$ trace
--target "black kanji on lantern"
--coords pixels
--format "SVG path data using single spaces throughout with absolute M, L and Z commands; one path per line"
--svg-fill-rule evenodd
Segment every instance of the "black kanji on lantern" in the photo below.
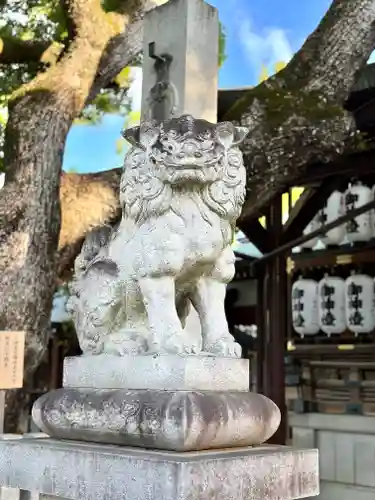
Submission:
M 360 310 L 361 310 L 363 306 L 363 302 L 360 296 L 363 292 L 363 288 L 362 285 L 356 285 L 355 283 L 351 283 L 348 288 L 349 302 L 349 307 L 352 311 L 349 317 L 349 321 L 350 325 L 355 326 L 362 326 L 363 324 L 364 318 Z
M 358 194 L 354 194 L 350 192 L 346 194 L 345 199 L 346 211 L 351 211 L 355 209 L 359 198 Z M 359 225 L 356 220 L 357 219 L 352 219 L 346 222 L 346 229 L 348 233 L 354 233 L 358 232 L 359 226 Z
M 317 219 L 318 223 L 322 225 L 325 225 L 327 221 L 327 214 L 325 209 L 323 209 L 318 212 Z
M 333 286 L 323 285 L 321 292 L 321 296 L 322 300 L 321 305 L 322 310 L 324 311 L 322 317 L 322 322 L 324 325 L 331 326 L 335 325 L 336 321 L 336 317 L 332 312 L 335 307 L 335 301 L 331 299 L 334 294 L 335 290 Z
M 293 311 L 297 312 L 297 314 L 293 321 L 294 322 L 294 326 L 298 327 L 302 327 L 304 325 L 305 321 L 303 315 L 300 313 L 302 313 L 304 309 L 304 305 L 301 300 L 304 296 L 304 290 L 297 288 L 296 287 L 293 291 L 292 298 L 294 299 L 293 304 Z

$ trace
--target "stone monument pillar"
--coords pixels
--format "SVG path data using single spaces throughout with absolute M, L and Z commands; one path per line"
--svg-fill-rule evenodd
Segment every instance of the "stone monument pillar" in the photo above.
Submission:
M 0 441 L 0 484 L 78 500 L 104 499 L 200 500 L 290 499 L 318 495 L 318 458 L 316 450 L 296 450 L 288 447 L 263 445 L 277 431 L 281 414 L 274 403 L 262 395 L 249 392 L 249 366 L 229 332 L 224 310 L 226 286 L 234 276 L 233 232 L 245 198 L 246 173 L 239 147 L 248 131 L 229 123 L 216 123 L 216 104 L 210 92 L 216 92 L 218 29 L 217 12 L 202 0 L 173 0 L 151 13 L 147 20 L 145 75 L 144 119 L 140 126 L 126 131 L 125 136 L 132 146 L 126 157 L 120 188 L 123 217 L 118 229 L 99 228 L 88 236 L 77 259 L 69 303 L 83 355 L 65 360 L 63 388 L 44 395 L 33 406 L 33 419 L 37 426 L 51 438 L 36 441 L 27 439 Z M 201 327 L 199 339 L 183 329 L 191 307 L 197 311 Z M 194 64 L 201 71 L 202 100 L 196 101 L 190 85 L 195 85 Z M 208 43 L 197 42 L 193 35 L 193 26 Z M 154 59 L 154 86 L 149 89 L 152 73 L 149 57 Z
M 217 9 L 202 0 L 172 0 L 150 12 L 145 18 L 143 51 L 144 55 L 143 70 L 142 105 L 142 121 L 152 118 L 161 119 L 187 114 L 213 122 L 217 120 L 218 55 L 219 22 Z M 155 97 L 158 101 L 162 96 L 166 96 L 159 108 L 155 110 Z

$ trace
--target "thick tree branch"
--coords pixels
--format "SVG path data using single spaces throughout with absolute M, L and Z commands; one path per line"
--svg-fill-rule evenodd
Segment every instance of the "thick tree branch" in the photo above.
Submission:
M 90 103 L 101 89 L 107 87 L 124 67 L 128 66 L 142 51 L 143 39 L 143 21 L 145 13 L 153 8 L 166 2 L 168 0 L 132 0 L 128 5 L 128 9 L 132 6 L 131 14 L 127 28 L 124 32 L 113 38 L 108 45 L 100 62 L 98 71 L 94 82 L 87 99 L 86 104 Z
M 110 42 L 100 62 L 99 68 L 94 82 L 86 101 L 86 105 L 92 102 L 100 90 L 107 87 L 120 72 L 124 68 L 129 65 L 142 51 L 143 35 L 143 11 L 141 11 L 134 21 L 128 25 L 126 32 L 114 37 Z
M 113 37 L 109 42 L 101 58 L 95 80 L 86 99 L 86 104 L 92 102 L 101 89 L 108 87 L 113 80 L 123 68 L 129 65 L 142 52 L 143 34 L 143 21 L 144 13 L 158 4 L 163 3 L 159 0 L 137 0 L 135 4 L 137 9 L 133 12 L 127 25 L 125 31 Z M 60 54 L 63 48 L 62 44 L 54 43 L 51 45 L 42 41 L 24 41 L 13 38 L 4 40 L 3 50 L 0 53 L 0 64 L 42 62 L 51 64 L 55 62 Z
M 307 90 L 317 90 L 323 93 L 328 98 L 342 102 L 346 100 L 353 86 L 357 73 L 367 62 L 375 46 L 375 2 L 371 0 L 335 0 L 316 30 L 308 37 L 301 50 L 292 60 L 288 71 L 294 74 L 295 79 L 304 78 L 307 85 Z
M 70 279 L 73 263 L 81 248 L 83 240 L 88 232 L 95 227 L 116 221 L 122 217 L 119 202 L 119 187 L 122 168 L 112 170 L 93 174 L 87 174 L 83 175 L 63 173 L 61 177 L 60 196 L 62 220 L 59 243 L 57 276 L 61 280 Z
M 365 65 L 375 45 L 375 0 L 334 0 L 326 15 L 314 33 L 310 36 L 285 69 L 256 88 L 252 89 L 230 109 L 225 118 L 247 124 L 252 130 L 244 147 L 244 151 L 248 167 L 248 198 L 242 217 L 255 217 L 274 196 L 292 184 L 297 175 L 310 163 L 316 161 L 331 161 L 346 149 L 348 139 L 355 129 L 355 124 L 351 115 L 344 110 L 344 104 L 353 85 L 358 71 Z
M 98 71 L 95 88 L 103 88 L 103 80 L 108 81 L 107 73 L 113 78 L 141 52 L 142 48 L 143 26 L 142 27 L 143 9 L 136 18 L 129 24 L 124 32 L 116 36 L 110 41 L 102 58 Z M 39 62 L 51 64 L 55 63 L 63 48 L 63 44 L 56 42 L 51 43 L 47 41 L 39 40 L 22 40 L 15 37 L 0 37 L 0 64 L 29 63 Z
M 60 188 L 60 195 L 62 215 L 62 221 L 59 242 L 59 247 L 62 248 L 84 237 L 87 233 L 92 228 L 106 223 L 113 218 L 118 216 L 120 208 L 119 201 L 119 187 L 122 168 L 117 168 L 108 171 L 91 174 L 76 174 L 62 173 Z
M 41 41 L 33 41 L 23 40 L 13 37 L 0 37 L 0 64 L 25 63 L 41 61 L 45 52 L 49 49 L 51 45 L 49 42 Z

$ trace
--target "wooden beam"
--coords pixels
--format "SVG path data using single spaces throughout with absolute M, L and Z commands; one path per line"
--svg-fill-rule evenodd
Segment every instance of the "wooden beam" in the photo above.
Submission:
M 273 249 L 268 232 L 260 223 L 258 219 L 252 219 L 247 221 L 238 221 L 237 226 L 245 235 L 249 240 L 252 243 L 257 247 L 262 254 L 267 253 Z
M 283 227 L 283 232 L 286 236 L 290 232 L 291 228 L 295 223 L 295 221 L 300 216 L 301 212 L 305 207 L 311 197 L 315 195 L 320 186 L 316 188 L 306 188 L 301 195 L 293 207 L 289 207 L 289 214 L 288 218 Z
M 251 263 L 255 260 L 257 260 L 252 257 L 248 255 L 238 251 L 234 251 L 235 256 L 242 259 L 243 260 Z
M 283 242 L 288 242 L 294 240 L 303 233 L 303 231 L 313 218 L 325 205 L 329 197 L 335 189 L 339 189 L 341 186 L 337 178 L 335 177 L 325 181 L 318 188 L 310 188 L 303 192 L 301 196 L 293 208 L 288 219 L 283 227 Z
M 307 241 L 314 238 L 325 234 L 329 231 L 345 223 L 349 220 L 358 217 L 358 216 L 375 208 L 375 200 L 368 203 L 348 212 L 344 215 L 340 217 L 310 233 L 301 236 L 280 246 L 252 263 L 255 265 L 262 264 L 270 259 L 274 258 L 279 255 L 286 253 L 295 247 L 301 245 Z
M 348 181 L 352 177 L 371 175 L 375 173 L 374 165 L 375 163 L 375 148 L 361 152 L 345 156 L 341 156 L 337 161 L 328 163 L 321 163 L 309 166 L 305 173 L 295 179 L 293 184 L 297 186 L 307 186 L 317 182 L 321 182 L 329 177 L 339 175 Z

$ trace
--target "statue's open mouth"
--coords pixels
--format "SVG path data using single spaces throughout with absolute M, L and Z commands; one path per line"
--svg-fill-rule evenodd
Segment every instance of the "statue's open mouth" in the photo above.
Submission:
M 177 170 L 199 170 L 203 168 L 203 165 L 197 165 L 196 163 L 194 164 L 181 164 L 173 165 L 173 167 Z
M 212 167 L 217 166 L 219 160 L 218 156 L 209 160 L 193 157 L 189 158 L 185 158 L 179 159 L 174 158 L 172 159 L 165 158 L 164 161 L 165 166 L 177 169 L 185 169 L 189 170 L 194 169 L 202 169 L 208 167 Z

